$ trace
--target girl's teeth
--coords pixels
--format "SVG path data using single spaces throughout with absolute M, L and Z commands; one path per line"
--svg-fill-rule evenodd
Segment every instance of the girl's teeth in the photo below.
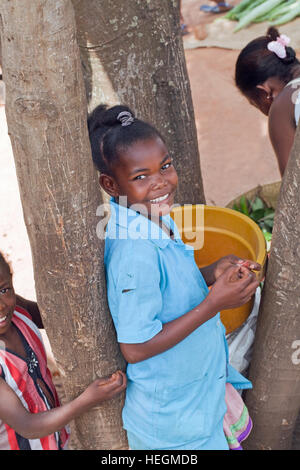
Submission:
M 152 203 L 156 203 L 161 202 L 166 199 L 168 198 L 169 194 L 166 194 L 166 195 L 156 199 L 149 201 Z
M 5 321 L 7 317 L 7 316 L 0 318 L 0 323 Z

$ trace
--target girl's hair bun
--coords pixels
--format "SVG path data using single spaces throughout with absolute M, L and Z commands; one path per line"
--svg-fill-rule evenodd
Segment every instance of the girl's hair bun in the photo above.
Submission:
M 94 131 L 98 128 L 108 127 L 112 127 L 120 124 L 120 120 L 117 118 L 120 113 L 125 111 L 130 113 L 134 118 L 134 114 L 129 107 L 122 105 L 117 105 L 112 107 L 108 109 L 108 106 L 104 104 L 101 104 L 94 109 L 88 118 L 88 128 L 90 133 Z
M 295 61 L 296 57 L 296 54 L 294 49 L 290 47 L 286 47 L 287 56 L 281 61 L 285 64 L 291 64 Z
M 89 114 L 87 122 L 88 122 L 88 129 L 90 133 L 96 130 L 97 128 L 102 127 L 103 123 L 103 119 L 108 105 L 102 104 L 98 106 Z
M 295 61 L 296 57 L 296 54 L 293 48 L 286 46 L 286 50 L 287 56 L 284 58 L 279 60 L 281 60 L 285 65 L 291 64 Z M 279 32 L 275 27 L 269 27 L 266 36 L 272 41 L 276 41 L 279 36 L 280 38 L 280 34 Z
M 278 30 L 274 27 L 269 27 L 267 31 L 267 32 L 266 36 L 272 40 L 272 41 L 276 41 L 279 36 L 280 38 L 280 34 Z

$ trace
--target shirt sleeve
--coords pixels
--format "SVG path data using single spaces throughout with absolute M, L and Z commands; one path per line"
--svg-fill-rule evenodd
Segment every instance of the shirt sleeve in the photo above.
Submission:
M 109 303 L 112 305 L 111 310 L 116 330 L 118 342 L 125 343 L 142 343 L 149 340 L 161 331 L 162 325 L 160 318 L 162 307 L 162 295 L 160 287 L 161 275 L 159 260 L 158 247 L 148 241 L 136 240 L 132 245 L 131 249 L 118 254 L 118 263 L 117 277 L 115 274 L 114 290 L 108 290 Z M 110 295 L 114 295 L 114 299 L 110 302 Z M 108 275 L 108 283 L 110 282 Z

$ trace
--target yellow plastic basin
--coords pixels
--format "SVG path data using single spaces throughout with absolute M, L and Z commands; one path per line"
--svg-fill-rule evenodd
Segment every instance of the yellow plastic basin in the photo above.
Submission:
M 258 225 L 248 217 L 234 210 L 215 206 L 186 205 L 174 208 L 171 214 L 175 221 L 183 241 L 185 243 L 193 245 L 192 234 L 198 233 L 198 240 L 194 247 L 195 260 L 199 268 L 206 266 L 229 254 L 233 254 L 241 258 L 252 260 L 261 264 L 262 270 L 256 274 L 259 281 L 264 275 L 267 254 L 265 238 Z M 230 333 L 242 325 L 252 311 L 254 300 L 254 296 L 248 303 L 238 308 L 227 310 L 221 312 L 221 318 L 226 330 L 226 334 Z M 203 245 L 201 248 L 201 237 L 203 240 Z

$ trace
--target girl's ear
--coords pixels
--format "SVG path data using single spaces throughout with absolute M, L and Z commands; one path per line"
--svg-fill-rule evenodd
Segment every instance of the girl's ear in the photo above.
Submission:
M 264 91 L 265 91 L 268 96 L 272 93 L 272 90 L 268 82 L 269 81 L 267 81 L 260 85 L 257 85 L 256 88 L 260 89 Z
M 107 193 L 111 196 L 115 198 L 119 196 L 118 186 L 117 185 L 113 177 L 109 175 L 105 174 L 101 174 L 99 177 L 99 183 L 100 185 L 104 190 Z

